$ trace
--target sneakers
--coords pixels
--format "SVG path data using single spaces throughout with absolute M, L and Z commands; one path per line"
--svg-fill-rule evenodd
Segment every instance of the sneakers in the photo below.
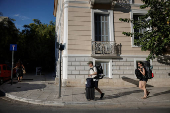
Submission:
M 101 100 L 104 96 L 104 93 L 102 93 L 100 98 Z

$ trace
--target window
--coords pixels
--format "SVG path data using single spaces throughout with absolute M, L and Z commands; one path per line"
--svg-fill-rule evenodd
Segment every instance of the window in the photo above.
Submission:
M 100 14 L 96 13 L 94 14 L 95 26 L 95 41 L 110 41 L 109 34 L 109 14 Z
M 109 77 L 109 63 L 101 63 L 101 65 L 103 69 L 103 74 L 106 76 L 104 77 Z
M 91 9 L 91 29 L 92 41 L 114 41 L 114 31 L 113 33 L 114 29 L 112 28 L 114 28 L 113 25 L 114 27 L 113 18 L 113 10 L 103 10 L 95 9 Z
M 134 29 L 134 32 L 144 33 L 146 30 L 147 29 Z M 133 17 L 134 21 L 138 21 L 139 19 L 142 15 L 133 15 Z M 135 36 L 134 35 L 134 39 L 139 39 L 141 37 Z
M 138 33 L 142 33 L 142 34 L 148 29 L 134 29 L 134 34 L 135 32 Z M 138 21 L 142 15 L 133 15 L 133 17 L 134 21 Z M 140 46 L 139 44 L 135 44 L 135 41 L 139 39 L 141 37 L 137 36 L 134 35 L 134 44 Z
M 130 18 L 136 20 L 136 21 L 140 19 L 139 18 L 147 13 L 147 10 L 132 10 L 131 13 L 130 17 L 131 16 Z M 137 40 L 141 37 L 134 36 L 130 37 L 132 38 L 131 41 L 131 46 L 134 47 L 140 47 L 135 45 L 135 40 Z M 132 22 L 131 25 L 131 31 L 132 33 L 136 32 L 143 33 L 147 30 L 146 29 L 136 30 L 138 29 L 133 29 L 133 25 L 134 26 Z
M 3 70 L 6 70 L 6 66 L 4 64 L 3 66 Z

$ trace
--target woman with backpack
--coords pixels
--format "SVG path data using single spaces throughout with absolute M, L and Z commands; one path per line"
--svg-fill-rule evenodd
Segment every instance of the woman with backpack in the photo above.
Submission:
M 16 67 L 13 68 L 16 68 L 16 73 L 18 80 L 18 82 L 21 82 L 23 77 L 23 69 L 25 69 L 24 65 L 22 64 L 21 60 L 18 60 L 17 65 L 16 63 Z
M 146 76 L 146 72 L 144 67 L 143 64 L 144 66 L 143 62 L 138 62 L 138 69 L 142 75 L 142 77 L 140 79 L 139 84 L 139 88 L 143 90 L 144 92 L 144 97 L 142 97 L 142 99 L 146 99 L 149 95 L 150 93 L 151 92 L 147 91 L 146 87 L 146 84 L 148 80 L 148 78 Z

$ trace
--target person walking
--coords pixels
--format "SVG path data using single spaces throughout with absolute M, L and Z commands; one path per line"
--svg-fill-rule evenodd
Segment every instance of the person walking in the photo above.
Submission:
M 87 76 L 90 78 L 95 78 L 93 77 L 97 76 L 97 70 L 95 66 L 93 66 L 93 62 L 91 61 L 90 60 L 87 64 L 89 65 L 90 69 L 89 73 L 91 73 Z M 98 83 L 99 79 L 93 79 L 95 89 L 101 94 L 100 98 L 101 100 L 104 96 L 104 92 L 103 94 L 102 92 L 98 87 Z
M 19 82 L 21 82 L 23 77 L 23 69 L 25 69 L 24 65 L 22 64 L 21 60 L 18 60 L 17 64 L 16 62 L 16 67 L 13 68 L 16 68 L 16 73 L 18 81 Z
M 142 99 L 146 99 L 149 95 L 150 93 L 146 88 L 146 84 L 148 80 L 149 79 L 145 76 L 146 74 L 146 73 L 145 69 L 143 65 L 143 62 L 139 61 L 141 62 L 138 62 L 138 69 L 142 75 L 142 76 L 139 81 L 139 88 L 143 90 L 144 92 L 144 97 L 142 97 Z

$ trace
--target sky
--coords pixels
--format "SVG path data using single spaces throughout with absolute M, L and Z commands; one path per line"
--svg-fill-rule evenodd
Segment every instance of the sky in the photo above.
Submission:
M 33 23 L 33 19 L 38 19 L 43 23 L 49 24 L 49 23 L 51 20 L 55 22 L 55 18 L 53 14 L 54 2 L 54 0 L 0 0 L 0 12 L 4 13 L 3 14 L 3 16 L 9 17 L 15 19 L 16 21 L 14 22 L 17 28 L 19 28 L 21 31 L 23 28 L 22 26 L 26 24 Z

